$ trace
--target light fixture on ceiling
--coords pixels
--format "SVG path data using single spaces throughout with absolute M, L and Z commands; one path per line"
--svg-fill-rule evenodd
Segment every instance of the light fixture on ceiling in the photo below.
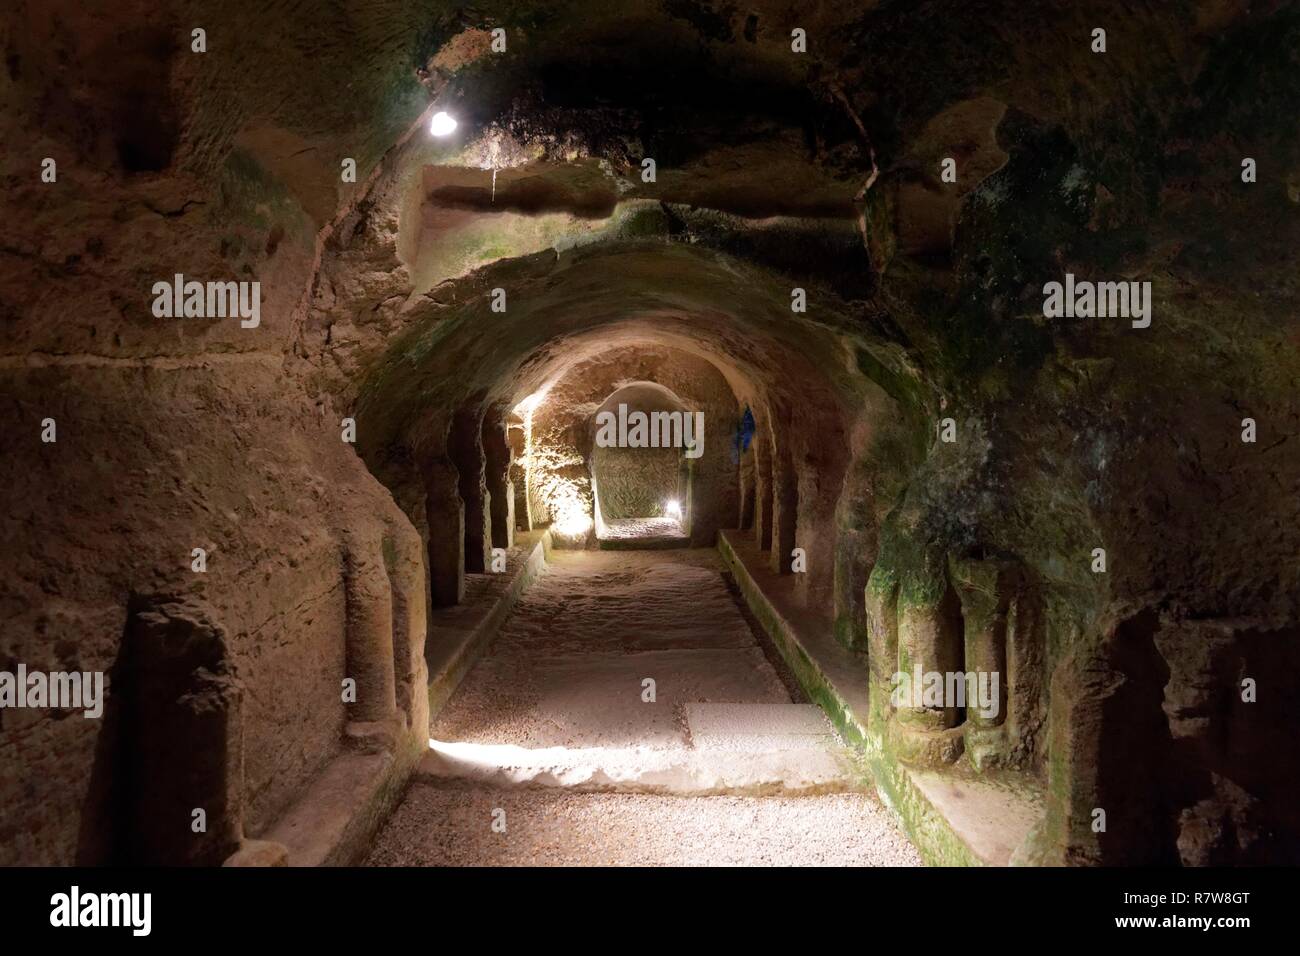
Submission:
M 430 133 L 436 137 L 443 137 L 451 134 L 457 127 L 457 122 L 451 115 L 444 111 L 439 111 L 432 116 L 430 127 Z

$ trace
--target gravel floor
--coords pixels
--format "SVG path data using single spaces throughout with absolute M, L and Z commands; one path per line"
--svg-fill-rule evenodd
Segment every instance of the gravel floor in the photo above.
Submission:
M 682 756 L 731 781 L 745 776 L 722 768 L 736 756 L 691 740 L 686 717 L 699 703 L 790 707 L 792 698 L 727 586 L 716 550 L 554 552 L 546 573 L 525 593 L 484 657 L 471 670 L 430 729 L 435 741 L 491 748 L 503 744 L 533 753 L 560 747 L 561 764 L 608 761 L 611 747 L 622 755 L 647 752 L 661 762 Z M 775 795 L 796 780 L 783 769 L 772 796 L 708 796 L 580 791 L 490 780 L 466 781 L 438 772 L 420 777 L 379 836 L 369 861 L 373 865 L 920 865 L 917 855 L 872 792 L 828 792 L 803 796 Z M 645 678 L 656 681 L 657 697 L 650 703 L 642 698 Z M 769 761 L 768 766 L 808 769 L 804 760 Z M 506 833 L 492 829 L 495 809 L 505 810 Z M 843 752 L 842 743 L 828 734 L 824 752 Z M 618 780 L 636 779 L 620 763 Z M 741 767 L 759 769 L 763 754 Z M 770 745 L 789 755 L 779 738 Z M 751 736 L 745 746 L 766 744 Z
M 579 793 L 553 789 L 490 790 L 417 784 L 413 786 L 377 841 L 367 864 L 383 866 L 588 866 L 621 865 L 717 866 L 746 865 L 807 866 L 920 866 L 920 859 L 873 795 L 840 794 L 805 797 L 680 797 Z M 493 832 L 493 819 L 504 819 L 505 832 Z
M 486 652 L 466 676 L 430 730 L 434 740 L 526 746 L 683 748 L 689 746 L 683 731 L 681 706 L 693 702 L 790 702 L 790 696 L 764 654 L 723 579 L 716 550 L 682 549 L 669 551 L 555 551 L 544 575 L 526 591 Z M 657 702 L 648 706 L 642 699 L 644 678 L 656 680 Z

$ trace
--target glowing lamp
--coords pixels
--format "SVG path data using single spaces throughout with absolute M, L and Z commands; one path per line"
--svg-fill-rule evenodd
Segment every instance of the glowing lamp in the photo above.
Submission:
M 576 514 L 565 517 L 557 522 L 556 529 L 565 536 L 575 536 L 584 534 L 591 528 L 591 520 L 585 516 Z
M 451 134 L 457 127 L 457 122 L 451 115 L 444 111 L 439 111 L 432 116 L 430 127 L 431 134 L 436 137 L 443 137 Z

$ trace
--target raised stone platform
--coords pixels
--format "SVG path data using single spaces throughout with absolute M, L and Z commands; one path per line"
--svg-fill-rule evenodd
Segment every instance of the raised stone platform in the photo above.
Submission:
M 496 634 L 520 595 L 543 570 L 552 545 L 549 531 L 518 532 L 515 547 L 507 554 L 507 570 L 501 574 L 469 575 L 465 600 L 459 605 L 436 609 L 429 614 L 425 650 L 428 673 L 429 713 L 431 719 L 436 716 L 464 676 Z
M 494 787 L 557 787 L 580 792 L 612 792 L 686 796 L 815 794 L 869 790 L 866 774 L 830 733 L 813 739 L 829 742 L 823 746 L 783 747 L 772 739 L 750 741 L 750 748 L 708 746 L 689 748 L 601 747 L 574 748 L 558 747 L 532 749 L 508 744 L 482 744 L 430 741 L 430 753 L 420 762 L 416 777 L 432 781 L 456 779 Z
M 751 610 L 772 639 L 811 699 L 820 705 L 845 738 L 863 749 L 880 798 L 896 813 L 925 861 L 932 865 L 1009 865 L 1016 850 L 1045 812 L 1041 783 L 1027 773 L 977 773 L 960 762 L 949 770 L 922 770 L 904 765 L 883 748 L 877 720 L 873 720 L 867 662 L 835 641 L 829 612 L 802 607 L 795 598 L 793 578 L 771 573 L 764 554 L 745 531 L 720 531 L 717 547 Z
M 870 788 L 858 755 L 846 749 L 819 707 L 789 703 L 690 703 L 682 706 L 686 735 L 678 744 L 670 739 L 655 746 L 573 746 L 527 747 L 503 743 L 430 741 L 430 752 L 421 761 L 416 776 L 434 781 L 456 779 L 483 785 L 560 787 L 587 792 L 610 791 L 684 796 L 801 794 L 856 791 Z
M 283 846 L 286 851 L 286 864 L 290 866 L 345 866 L 354 864 L 367 853 L 371 838 L 399 801 L 413 764 L 409 758 L 399 760 L 389 753 L 363 754 L 345 752 L 336 757 L 312 782 L 303 794 L 263 837 L 266 841 Z
M 678 519 L 669 517 L 649 517 L 645 518 L 616 519 L 603 522 L 597 536 L 599 547 L 604 550 L 627 550 L 681 548 L 690 547 L 690 538 Z

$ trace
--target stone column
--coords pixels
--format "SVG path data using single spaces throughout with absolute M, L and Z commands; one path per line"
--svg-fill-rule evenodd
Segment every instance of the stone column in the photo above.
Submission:
M 897 628 L 897 571 L 882 554 L 872 568 L 865 587 L 863 602 L 866 621 L 868 665 L 873 679 L 883 685 L 887 694 L 899 663 Z M 892 714 L 892 708 L 883 708 L 887 713 Z
M 464 507 L 458 492 L 459 479 L 456 467 L 446 458 L 433 461 L 426 469 L 426 522 L 428 529 L 428 563 L 430 582 L 430 603 L 432 607 L 443 607 L 459 604 L 465 595 L 464 523 Z
M 508 473 L 514 495 L 514 505 L 513 512 L 515 517 L 512 527 L 516 531 L 520 526 L 532 531 L 532 520 L 530 511 L 526 464 L 529 451 L 528 445 L 527 422 L 512 413 L 507 422 L 507 439 L 511 452 L 511 459 Z
M 1006 755 L 1005 725 L 1009 695 L 1006 639 L 1012 569 L 997 562 L 953 559 L 948 566 L 960 602 L 964 629 L 965 671 L 972 676 L 966 683 L 964 747 L 976 769 L 1003 765 Z M 982 692 L 986 699 L 971 699 Z
M 492 547 L 508 549 L 514 545 L 515 519 L 515 492 L 510 476 L 513 454 L 507 432 L 504 409 L 492 408 L 485 414 L 482 431 L 482 443 L 484 452 L 487 492 L 489 497 L 490 541 Z
M 864 598 L 867 583 L 878 553 L 870 473 L 856 461 L 846 476 L 835 514 L 836 537 L 834 549 L 834 588 L 835 632 L 837 640 L 846 647 L 874 652 L 870 639 L 867 605 Z M 892 653 L 887 657 L 887 666 L 892 670 L 896 655 Z
M 795 545 L 797 521 L 798 489 L 797 478 L 788 445 L 789 437 L 787 433 L 779 435 L 773 422 L 770 447 L 771 463 L 771 550 L 769 560 L 770 569 L 777 574 L 791 574 L 791 553 Z
M 898 634 L 898 672 L 906 675 L 912 697 L 897 708 L 894 738 L 899 756 L 911 762 L 929 764 L 955 762 L 963 751 L 963 733 L 959 725 L 958 709 L 947 696 L 947 676 L 964 672 L 959 603 L 948 581 L 943 553 L 929 551 L 903 567 L 899 573 L 896 615 Z M 927 700 L 926 691 L 938 694 Z
M 458 491 L 464 507 L 464 565 L 466 573 L 485 573 L 490 565 L 492 536 L 490 502 L 482 443 L 480 414 L 474 409 L 465 409 L 457 413 L 452 424 L 449 451 L 458 471 Z
M 413 529 L 395 520 L 389 523 L 385 536 L 383 550 L 392 598 L 393 651 L 396 703 L 408 729 L 422 746 L 427 739 L 428 712 L 427 689 L 427 670 L 424 653 L 427 625 L 428 590 L 420 537 Z
M 754 502 L 753 525 L 755 539 L 761 551 L 771 547 L 772 486 L 770 437 L 766 434 L 768 429 L 767 422 L 763 421 L 757 428 L 753 443 L 754 457 Z
M 346 676 L 356 681 L 356 701 L 348 706 L 349 720 L 372 722 L 390 720 L 396 709 L 393 648 L 392 594 L 387 574 L 377 547 L 371 549 L 368 542 L 349 540 L 345 554 L 346 634 Z
M 742 451 L 738 447 L 736 452 L 740 455 L 739 464 L 739 485 L 740 493 L 738 521 L 737 527 L 741 530 L 750 530 L 754 525 L 756 488 L 755 483 L 755 460 L 754 443 L 751 438 L 750 448 Z
M 1045 610 L 1040 592 L 1023 576 L 1017 583 L 1008 612 L 1006 664 L 1007 668 L 1007 684 L 1004 693 L 1007 704 L 1007 715 L 1002 727 L 1006 740 L 1008 766 L 1027 768 L 1044 751 L 1043 730 L 1047 722 L 1045 696 L 1047 679 L 1045 660 L 1046 651 Z

